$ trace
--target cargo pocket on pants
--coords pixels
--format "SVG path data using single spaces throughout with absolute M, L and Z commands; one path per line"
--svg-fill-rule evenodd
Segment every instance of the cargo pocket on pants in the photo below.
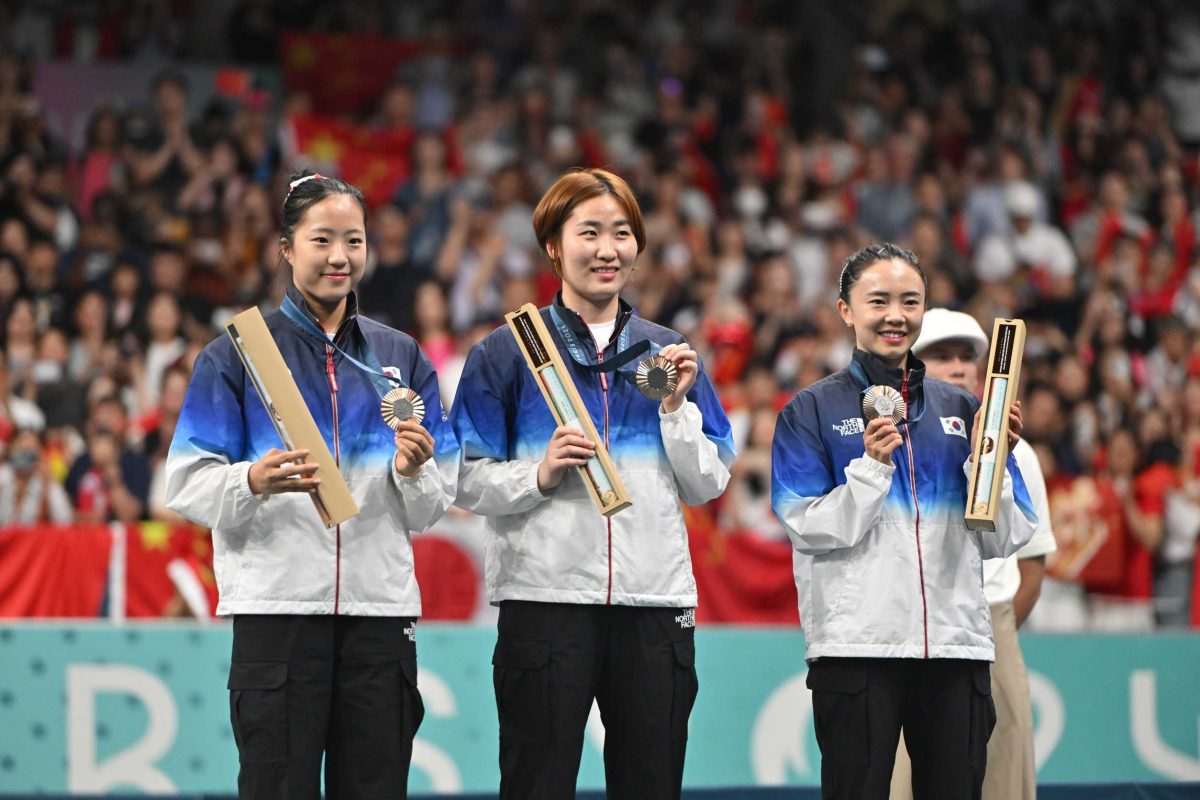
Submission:
M 288 665 L 284 662 L 232 662 L 227 687 L 230 692 L 230 710 L 232 727 L 239 754 L 239 762 L 244 764 L 281 763 L 286 762 L 288 737 L 287 724 L 287 697 L 286 686 Z
M 493 655 L 493 678 L 502 741 L 508 743 L 536 743 L 545 741 L 549 734 L 549 674 L 550 644 L 544 641 L 512 639 L 499 639 Z
M 695 642 L 689 639 L 672 642 L 674 661 L 673 668 L 671 729 L 675 737 L 683 741 L 687 740 L 687 725 L 698 691 L 698 679 L 695 667 Z
M 805 684 L 811 691 L 816 737 L 823 759 L 831 764 L 853 766 L 869 763 L 867 705 L 867 670 L 863 667 L 818 661 L 811 663 Z
M 996 724 L 997 717 L 991 691 L 990 668 L 988 663 L 982 662 L 971 667 L 970 732 L 969 757 L 972 767 L 983 769 L 986 764 L 988 742 Z

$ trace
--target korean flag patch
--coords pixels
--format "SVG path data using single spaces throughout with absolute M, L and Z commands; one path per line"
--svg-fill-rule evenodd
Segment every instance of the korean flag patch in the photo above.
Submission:
M 399 386 L 403 385 L 400 368 L 394 366 L 385 366 L 381 368 L 383 374 L 392 379 L 394 385 Z
M 965 424 L 960 417 L 940 417 L 944 433 L 948 435 L 956 435 L 965 439 L 967 438 Z

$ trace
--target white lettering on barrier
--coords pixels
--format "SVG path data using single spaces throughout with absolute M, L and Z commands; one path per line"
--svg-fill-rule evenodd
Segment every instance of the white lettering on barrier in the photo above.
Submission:
M 1176 780 L 1200 780 L 1200 759 L 1175 750 L 1163 740 L 1159 730 L 1157 716 L 1157 673 L 1149 668 L 1132 671 L 1130 678 L 1130 714 L 1131 736 L 1135 751 L 1145 765 L 1166 778 Z
M 1028 670 L 1028 676 L 1031 704 L 1034 711 L 1034 745 L 1036 769 L 1040 770 L 1057 746 L 1065 726 L 1065 705 L 1058 689 L 1049 679 L 1033 670 Z
M 461 792 L 463 788 L 462 777 L 453 758 L 442 749 L 417 736 L 413 743 L 411 767 L 423 771 L 429 778 L 432 790 L 439 793 Z M 427 668 L 421 668 L 418 683 L 427 714 L 440 718 L 449 718 L 457 715 L 457 703 L 453 692 L 447 683 L 437 674 Z
M 755 782 L 760 785 L 784 785 L 790 783 L 792 775 L 811 776 L 812 768 L 806 751 L 811 725 L 812 708 L 811 693 L 805 684 L 806 676 L 804 671 L 785 681 L 770 694 L 759 711 L 753 726 L 750 745 L 750 758 Z
M 100 792 L 132 786 L 151 792 L 175 792 L 178 788 L 155 764 L 174 744 L 178 727 L 177 706 L 167 686 L 152 673 L 134 666 L 83 664 L 68 666 L 66 678 L 68 789 L 72 792 Z M 134 696 L 142 703 L 148 714 L 147 730 L 140 740 L 98 763 L 96 749 L 96 696 L 107 692 L 117 692 Z

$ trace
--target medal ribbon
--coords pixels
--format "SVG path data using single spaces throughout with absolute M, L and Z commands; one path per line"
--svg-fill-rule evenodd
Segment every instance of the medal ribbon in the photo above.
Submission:
M 571 359 L 585 372 L 597 373 L 618 371 L 636 372 L 636 365 L 632 363 L 645 354 L 655 355 L 662 349 L 661 345 L 649 340 L 642 340 L 629 346 L 629 325 L 624 326 L 619 334 L 617 344 L 617 355 L 599 364 L 591 363 L 586 356 L 586 352 L 579 338 L 562 317 L 555 305 L 551 304 L 549 308 L 552 319 L 566 346 Z
M 388 375 L 384 373 L 365 334 L 362 338 L 364 363 L 344 350 L 328 337 L 313 318 L 298 307 L 289 296 L 285 296 L 280 308 L 285 316 L 301 334 L 322 348 L 327 345 L 331 346 L 350 364 L 367 375 L 380 398 L 392 389 L 401 387 L 408 388 L 406 383 L 400 378 Z

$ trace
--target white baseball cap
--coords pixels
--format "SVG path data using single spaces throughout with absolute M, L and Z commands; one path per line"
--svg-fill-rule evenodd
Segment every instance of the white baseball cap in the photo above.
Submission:
M 1039 192 L 1032 184 L 1026 181 L 1017 181 L 1010 184 L 1005 188 L 1004 195 L 1005 205 L 1010 215 L 1025 218 L 1032 218 L 1037 215 L 1040 204 Z
M 977 359 L 985 355 L 989 347 L 989 341 L 983 330 L 975 318 L 965 313 L 942 308 L 935 308 L 927 311 L 924 315 L 921 332 L 911 351 L 919 357 L 924 349 L 936 343 L 951 340 L 961 340 L 969 342 L 975 347 Z

